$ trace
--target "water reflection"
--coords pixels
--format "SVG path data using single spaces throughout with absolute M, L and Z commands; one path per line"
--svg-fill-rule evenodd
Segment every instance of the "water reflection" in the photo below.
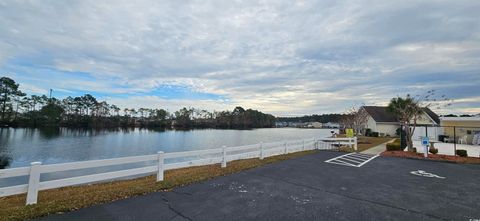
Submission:
M 61 132 L 60 133 L 60 128 L 56 127 L 49 127 L 47 128 L 42 128 L 38 129 L 40 136 L 42 136 L 42 138 L 48 139 L 52 139 L 60 136 Z
M 0 169 L 4 169 L 8 167 L 10 165 L 12 158 L 6 155 L 0 154 Z
M 9 168 L 29 166 L 31 162 L 39 161 L 45 164 L 59 163 L 141 155 L 153 154 L 159 151 L 170 152 L 215 148 L 223 146 L 236 146 L 252 144 L 263 142 L 269 142 L 317 137 L 327 137 L 331 130 L 313 129 L 279 128 L 244 130 L 222 130 L 212 129 L 190 130 L 157 130 L 133 128 L 89 129 L 45 128 L 40 129 L 22 128 L 15 129 L 9 128 L 0 128 L 0 160 L 2 168 Z

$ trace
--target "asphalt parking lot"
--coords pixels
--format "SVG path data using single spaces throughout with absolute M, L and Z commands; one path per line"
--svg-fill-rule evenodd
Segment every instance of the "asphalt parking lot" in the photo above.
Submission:
M 354 167 L 323 162 L 343 154 L 338 152 L 320 151 L 319 153 L 280 162 L 196 184 L 177 188 L 168 192 L 160 192 L 95 206 L 64 214 L 45 217 L 40 220 L 256 220 L 471 220 L 480 219 L 480 165 L 467 165 L 387 157 L 378 157 L 359 167 Z M 436 176 L 425 176 L 421 174 L 432 174 Z

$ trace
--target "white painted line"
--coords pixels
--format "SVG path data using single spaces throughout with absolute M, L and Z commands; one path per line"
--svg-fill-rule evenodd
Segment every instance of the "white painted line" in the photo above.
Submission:
M 358 153 L 356 153 L 355 156 L 364 157 L 368 157 L 369 158 L 375 155 L 366 154 Z
M 421 170 L 416 170 L 418 171 L 411 171 L 410 173 L 414 175 L 426 177 L 433 178 L 445 179 L 445 177 L 442 177 L 435 174 L 431 173 Z
M 342 157 L 345 156 L 351 155 L 355 153 L 350 153 L 348 154 L 347 154 L 339 156 L 336 157 L 325 161 L 323 162 L 329 162 Z
M 353 164 L 349 162 L 342 161 L 343 159 L 342 160 L 338 159 L 337 159 L 333 162 L 340 162 L 346 164 L 350 166 L 358 166 L 355 164 Z
M 367 157 L 363 156 L 355 155 L 356 154 L 352 155 L 349 155 L 349 157 L 357 158 L 362 160 L 366 160 L 371 158 L 372 156 Z
M 343 157 L 339 159 L 351 161 L 357 164 L 364 162 L 362 161 L 364 160 L 359 161 L 358 159 L 354 159 L 348 158 L 351 156 L 345 156 L 347 157 Z
M 328 163 L 332 163 L 340 165 L 358 167 L 360 167 L 364 165 L 375 158 L 379 156 L 380 155 L 370 155 L 354 153 L 351 153 L 347 154 L 341 155 L 331 159 L 324 161 L 324 162 Z
M 377 155 L 373 156 L 373 157 L 358 165 L 356 166 L 359 167 L 360 167 L 372 160 L 379 156 L 380 155 Z
M 335 164 L 339 165 L 348 166 L 357 167 L 354 165 L 341 163 L 339 162 L 332 161 L 327 163 Z
M 346 158 L 348 158 L 363 162 L 364 161 L 369 159 L 371 158 L 358 158 L 351 155 L 347 157 L 343 157 Z

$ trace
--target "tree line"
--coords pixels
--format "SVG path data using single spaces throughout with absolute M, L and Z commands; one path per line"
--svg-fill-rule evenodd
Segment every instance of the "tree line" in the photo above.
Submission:
M 278 121 L 283 122 L 319 122 L 323 123 L 334 122 L 341 122 L 341 120 L 347 115 L 345 114 L 325 114 L 319 115 L 316 114 L 312 115 L 308 115 L 297 117 L 281 117 L 277 118 Z
M 0 80 L 0 126 L 5 127 L 43 127 L 50 126 L 96 128 L 127 127 L 141 127 L 162 128 L 166 129 L 173 128 L 181 129 L 200 128 L 235 128 L 239 129 L 273 127 L 275 124 L 275 116 L 263 113 L 259 111 L 240 107 L 236 107 L 233 111 L 215 111 L 211 112 L 206 110 L 185 107 L 175 112 L 171 113 L 164 109 L 142 108 L 120 108 L 114 104 L 110 104 L 105 101 L 98 101 L 94 96 L 87 94 L 77 97 L 67 97 L 63 99 L 59 99 L 52 97 L 33 95 L 28 96 L 19 89 L 19 84 L 12 79 L 7 77 L 2 77 Z

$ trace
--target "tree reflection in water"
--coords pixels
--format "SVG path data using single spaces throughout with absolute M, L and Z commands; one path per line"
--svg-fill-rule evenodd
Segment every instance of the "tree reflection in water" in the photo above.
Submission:
M 12 158 L 8 156 L 3 154 L 0 154 L 0 169 L 4 169 L 10 165 L 12 159 L 10 159 Z

